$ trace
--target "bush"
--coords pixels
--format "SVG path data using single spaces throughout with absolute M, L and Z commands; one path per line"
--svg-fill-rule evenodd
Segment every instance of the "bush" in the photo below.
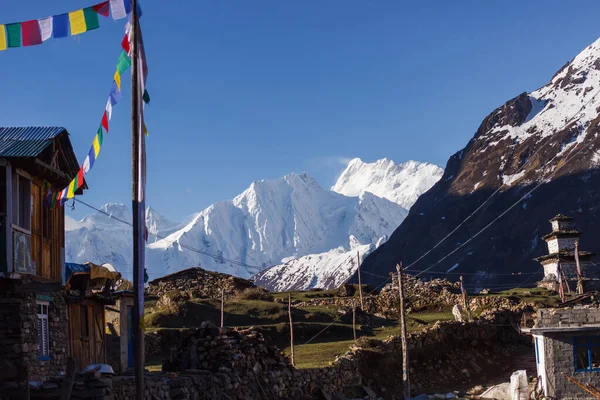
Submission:
M 380 340 L 370 338 L 366 337 L 361 337 L 357 339 L 357 343 L 356 343 L 358 347 L 366 349 L 372 349 L 377 348 L 381 346 L 383 342 Z
M 237 296 L 239 300 L 257 300 L 273 302 L 275 299 L 273 295 L 264 289 L 256 287 L 257 288 L 250 288 L 246 289 Z

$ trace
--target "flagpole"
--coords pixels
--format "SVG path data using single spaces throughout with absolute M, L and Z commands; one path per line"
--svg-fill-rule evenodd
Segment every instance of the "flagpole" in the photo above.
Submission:
M 140 209 L 140 180 L 140 137 L 139 133 L 140 123 L 140 111 L 138 81 L 138 46 L 137 39 L 138 29 L 137 0 L 132 0 L 131 17 L 131 44 L 132 72 L 131 87 L 132 91 L 131 106 L 132 146 L 132 200 L 133 232 L 133 268 L 134 290 L 134 306 L 132 323 L 134 346 L 134 364 L 135 374 L 136 400 L 142 400 L 144 393 L 143 375 L 144 369 L 144 353 L 143 334 L 141 324 L 141 314 L 143 310 L 143 275 L 140 270 Z

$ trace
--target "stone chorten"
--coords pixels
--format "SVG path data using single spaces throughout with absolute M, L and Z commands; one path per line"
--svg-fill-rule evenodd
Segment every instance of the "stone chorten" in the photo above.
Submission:
M 576 264 L 575 251 L 576 243 L 578 243 L 581 232 L 575 229 L 573 222 L 573 218 L 559 214 L 551 219 L 552 231 L 548 234 L 542 237 L 547 243 L 549 254 L 534 259 L 541 263 L 544 269 L 544 279 L 537 285 L 554 290 L 558 290 L 559 274 L 560 270 L 574 290 L 578 278 L 577 263 Z M 591 260 L 595 253 L 579 250 L 578 253 L 580 266 L 583 276 L 586 281 L 600 279 L 600 273 Z M 574 281 L 574 286 L 570 283 Z M 585 284 L 586 287 L 591 285 Z

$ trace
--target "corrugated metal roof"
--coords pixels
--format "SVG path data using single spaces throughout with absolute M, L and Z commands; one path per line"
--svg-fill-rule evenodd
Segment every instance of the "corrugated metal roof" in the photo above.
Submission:
M 41 153 L 51 142 L 55 137 L 66 130 L 64 127 L 0 127 L 0 157 L 35 157 Z

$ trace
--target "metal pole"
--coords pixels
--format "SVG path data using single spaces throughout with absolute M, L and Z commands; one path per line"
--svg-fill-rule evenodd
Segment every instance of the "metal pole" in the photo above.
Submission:
M 361 273 L 360 272 L 360 256 L 359 251 L 357 251 L 357 255 L 358 277 L 359 291 L 359 295 L 360 301 L 361 311 L 364 311 L 363 297 L 362 292 Z
M 132 200 L 133 232 L 133 267 L 134 289 L 134 310 L 132 318 L 132 323 L 134 347 L 134 356 L 136 400 L 142 400 L 144 396 L 143 374 L 144 370 L 144 355 L 143 334 L 141 324 L 141 314 L 143 310 L 143 290 L 140 294 L 139 286 L 143 284 L 144 275 L 140 273 L 140 243 L 141 233 L 139 229 L 140 223 L 140 215 L 139 182 L 141 158 L 139 154 L 140 148 L 139 126 L 140 120 L 138 78 L 138 55 L 137 34 L 138 30 L 137 7 L 137 0 L 132 0 L 131 19 L 131 42 L 132 72 L 131 87 L 132 91 L 131 106 L 132 150 Z
M 410 397 L 409 367 L 408 351 L 407 344 L 407 331 L 405 319 L 405 309 L 403 289 L 402 270 L 401 263 L 396 265 L 396 267 L 398 274 L 399 296 L 400 300 L 400 308 L 401 330 L 401 341 L 402 345 L 403 365 L 402 367 L 403 371 L 403 382 L 404 398 L 407 399 Z

